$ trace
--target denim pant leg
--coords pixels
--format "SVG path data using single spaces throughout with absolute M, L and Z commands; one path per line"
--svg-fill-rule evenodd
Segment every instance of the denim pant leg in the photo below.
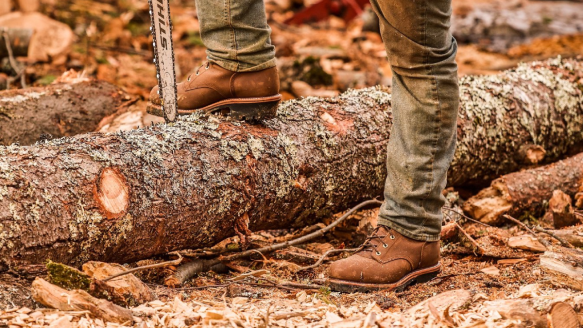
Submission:
M 382 37 L 387 51 L 393 74 L 392 96 L 393 122 L 388 148 L 387 168 L 388 172 L 384 193 L 385 199 L 379 214 L 379 224 L 385 225 L 411 238 L 426 241 L 439 241 L 442 217 L 441 208 L 445 202 L 442 192 L 446 185 L 446 175 L 454 153 L 456 138 L 456 121 L 459 99 L 456 58 L 457 43 L 449 31 L 451 11 L 451 0 L 372 0 L 372 5 L 380 20 Z
M 275 66 L 275 50 L 270 38 L 271 30 L 267 23 L 265 8 L 263 0 L 196 0 L 196 4 L 200 26 L 201 39 L 207 48 L 207 57 L 209 61 L 213 62 L 226 69 L 240 72 L 261 70 Z

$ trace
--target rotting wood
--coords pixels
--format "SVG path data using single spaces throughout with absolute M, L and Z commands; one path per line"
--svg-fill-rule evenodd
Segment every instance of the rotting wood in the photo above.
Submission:
M 473 218 L 489 224 L 499 224 L 503 222 L 503 216 L 507 214 L 518 216 L 525 212 L 534 215 L 542 214 L 545 202 L 551 198 L 554 190 L 560 190 L 569 195 L 575 195 L 583 182 L 583 153 L 549 165 L 508 174 L 492 182 L 491 186 L 483 190 L 466 201 L 463 206 L 463 211 Z
M 108 301 L 96 298 L 81 290 L 68 291 L 57 286 L 51 284 L 41 278 L 37 277 L 32 284 L 32 296 L 34 300 L 48 307 L 66 311 L 79 311 L 86 310 L 96 317 L 112 322 L 119 323 L 133 323 L 133 317 L 130 310 L 123 308 Z
M 235 234 L 233 226 L 246 214 L 250 231 L 305 226 L 348 208 L 356 202 L 380 195 L 384 186 L 386 149 L 391 125 L 390 96 L 383 88 L 350 91 L 334 99 L 306 98 L 281 104 L 277 118 L 255 125 L 193 115 L 181 118 L 176 123 L 111 134 L 89 134 L 47 141 L 28 147 L 0 147 L 0 259 L 7 263 L 38 263 L 49 258 L 62 263 L 77 265 L 89 260 L 124 262 L 145 258 L 179 249 L 207 247 Z M 526 64 L 498 76 L 468 77 L 461 80 L 462 107 L 458 123 L 458 146 L 449 176 L 452 184 L 484 183 L 496 175 L 520 168 L 523 161 L 517 161 L 516 144 L 538 144 L 547 151 L 543 161 L 554 161 L 582 143 L 583 111 L 581 99 L 582 64 L 575 60 L 556 59 L 541 63 Z M 537 109 L 537 116 L 529 116 L 532 107 Z
M 52 84 L 46 87 L 38 87 L 0 92 L 0 145 L 9 145 L 16 142 L 22 145 L 29 145 L 43 138 L 47 138 L 69 136 L 92 131 L 97 127 L 102 119 L 117 112 L 123 111 L 134 99 L 120 89 L 106 82 L 100 81 L 86 81 L 77 83 L 64 83 Z

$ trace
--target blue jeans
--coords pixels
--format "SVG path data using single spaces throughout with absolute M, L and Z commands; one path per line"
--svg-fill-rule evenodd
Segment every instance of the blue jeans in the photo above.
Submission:
M 446 184 L 446 175 L 454 153 L 456 138 L 456 121 L 459 99 L 457 68 L 455 61 L 457 45 L 449 30 L 451 11 L 451 0 L 371 0 L 372 6 L 380 20 L 381 32 L 393 73 L 392 94 L 393 125 L 388 147 L 387 172 L 384 195 L 385 199 L 379 214 L 379 224 L 387 226 L 410 238 L 426 241 L 434 241 L 439 239 L 442 217 L 441 207 L 445 204 L 442 192 Z M 208 59 L 231 71 L 248 71 L 259 70 L 275 66 L 275 52 L 270 40 L 270 29 L 267 24 L 263 0 L 196 0 L 201 28 L 201 37 L 207 48 Z

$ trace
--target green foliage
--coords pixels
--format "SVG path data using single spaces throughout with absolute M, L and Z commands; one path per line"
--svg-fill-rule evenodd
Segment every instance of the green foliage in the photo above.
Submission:
M 48 85 L 55 81 L 56 77 L 56 76 L 51 74 L 44 76 L 36 81 L 42 85 Z

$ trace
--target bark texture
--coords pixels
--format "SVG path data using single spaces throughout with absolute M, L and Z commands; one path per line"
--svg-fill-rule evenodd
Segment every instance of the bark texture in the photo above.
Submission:
M 570 196 L 574 195 L 579 192 L 583 182 L 583 153 L 570 158 L 545 166 L 513 173 L 504 176 L 494 181 L 491 186 L 481 191 L 463 204 L 463 211 L 476 219 L 489 224 L 498 224 L 504 222 L 503 214 L 517 216 L 527 212 L 532 215 L 542 215 L 544 211 L 546 202 L 552 197 L 555 190 L 559 190 Z
M 123 107 L 124 103 L 132 98 L 115 86 L 104 81 L 87 81 L 78 83 L 60 83 L 47 86 L 0 92 L 0 145 L 9 145 L 13 143 L 28 145 L 37 141 L 43 136 L 56 137 L 69 136 L 94 131 L 102 119 L 107 116 L 115 113 Z
M 30 147 L 0 147 L 0 259 L 7 265 L 42 262 L 49 258 L 55 261 L 76 265 L 92 260 L 119 262 L 136 260 L 178 249 L 210 246 L 236 233 L 244 234 L 249 230 L 272 229 L 303 226 L 348 208 L 357 202 L 380 195 L 384 184 L 386 149 L 391 126 L 390 95 L 384 89 L 373 88 L 346 93 L 334 99 L 309 98 L 286 102 L 280 106 L 278 117 L 256 126 L 193 115 L 181 118 L 177 123 L 111 134 L 90 134 L 42 142 Z M 559 157 L 581 140 L 582 117 L 579 63 L 557 61 L 525 66 L 497 77 L 467 78 L 462 81 L 463 106 L 459 122 L 459 147 L 451 176 L 453 182 L 484 181 L 483 175 L 519 167 L 517 144 L 533 143 L 547 149 L 546 161 Z M 497 132 L 503 118 L 506 131 Z M 557 147 L 549 147 L 559 140 Z

